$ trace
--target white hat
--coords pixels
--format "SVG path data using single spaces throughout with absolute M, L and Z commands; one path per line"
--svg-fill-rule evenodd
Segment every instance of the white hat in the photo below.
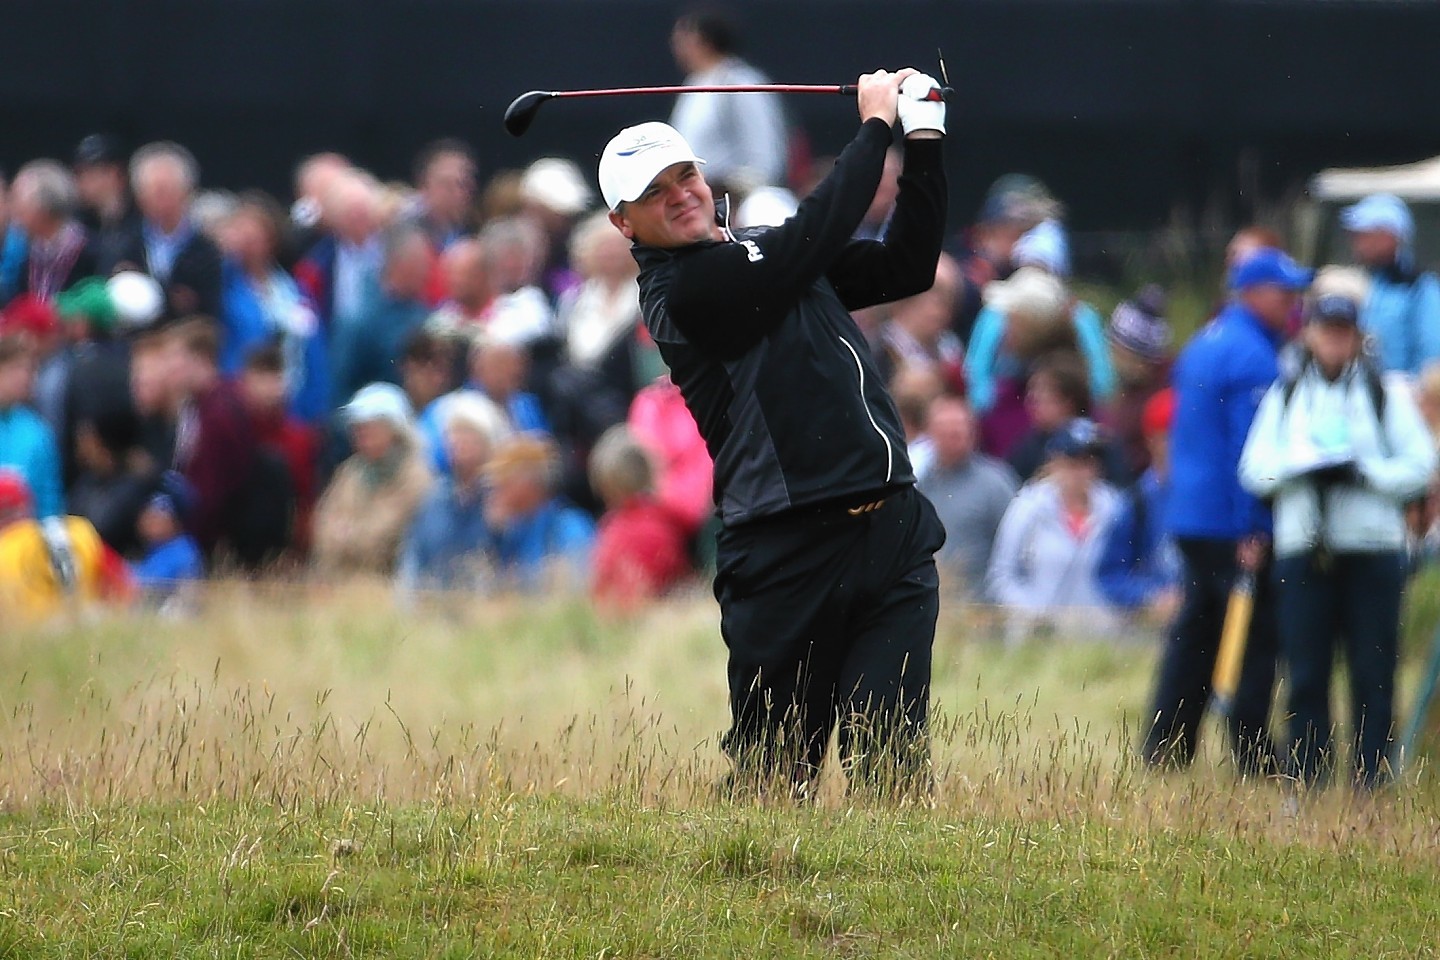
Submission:
M 132 328 L 145 326 L 160 317 L 164 304 L 163 289 L 153 277 L 137 271 L 123 271 L 116 274 L 106 282 L 106 290 L 115 309 L 118 324 L 122 327 Z
M 1068 243 L 1063 228 L 1058 221 L 1051 219 L 1042 222 L 1020 237 L 1015 244 L 1011 256 L 1013 263 L 1019 267 L 1039 267 L 1058 277 L 1064 278 L 1070 275 L 1070 260 Z
M 1376 230 L 1388 232 L 1406 246 L 1412 242 L 1415 230 L 1413 217 L 1408 207 L 1401 198 L 1392 194 L 1372 194 L 1341 211 L 1341 225 L 1346 231 L 1361 232 Z
M 391 383 L 377 382 L 363 386 L 341 410 L 348 425 L 381 420 L 388 422 L 399 432 L 407 431 L 411 423 L 412 409 L 407 396 L 401 388 Z
M 593 195 L 576 164 L 567 159 L 548 157 L 534 161 L 523 173 L 521 183 L 521 193 L 524 198 L 564 216 L 574 216 L 586 210 L 591 204 Z
M 441 422 L 447 430 L 460 426 L 467 427 L 486 439 L 493 446 L 508 438 L 511 433 L 509 421 L 499 406 L 479 391 L 471 390 L 460 390 L 443 397 L 439 402 L 438 415 Z
M 660 173 L 672 165 L 685 162 L 704 163 L 676 129 L 663 122 L 651 121 L 623 129 L 605 145 L 599 164 L 598 177 L 601 193 L 608 208 L 614 212 L 622 203 L 636 200 Z
M 991 282 L 985 286 L 982 296 L 985 303 L 1003 314 L 1018 313 L 1042 323 L 1054 323 L 1065 317 L 1068 299 L 1064 285 L 1053 275 L 1040 268 L 1031 266 L 1019 269 L 1006 280 Z

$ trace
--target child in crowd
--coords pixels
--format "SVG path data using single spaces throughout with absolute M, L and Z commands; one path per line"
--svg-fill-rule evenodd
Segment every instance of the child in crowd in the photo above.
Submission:
M 198 543 L 186 531 L 183 516 L 185 495 L 171 483 L 162 483 L 162 490 L 152 496 L 140 514 L 137 524 L 140 539 L 145 545 L 144 557 L 133 567 L 136 581 L 147 597 L 163 609 L 182 596 L 187 585 L 204 577 L 204 562 Z

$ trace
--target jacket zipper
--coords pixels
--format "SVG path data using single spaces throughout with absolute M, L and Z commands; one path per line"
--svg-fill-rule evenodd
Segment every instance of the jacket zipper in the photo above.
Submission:
M 840 341 L 850 353 L 856 364 L 858 377 L 860 398 L 873 429 L 880 437 L 885 446 L 887 465 L 885 479 L 887 484 L 891 481 L 893 472 L 893 450 L 890 439 L 879 426 L 864 396 L 864 373 L 863 366 L 856 350 L 844 336 L 838 336 Z

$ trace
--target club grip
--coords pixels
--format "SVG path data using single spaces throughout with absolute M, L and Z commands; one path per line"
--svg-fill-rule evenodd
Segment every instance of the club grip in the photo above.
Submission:
M 852 96 L 858 94 L 858 85 L 854 84 L 845 84 L 837 86 L 836 91 L 840 95 Z M 941 87 L 942 96 L 949 102 L 954 92 L 953 88 L 948 86 Z

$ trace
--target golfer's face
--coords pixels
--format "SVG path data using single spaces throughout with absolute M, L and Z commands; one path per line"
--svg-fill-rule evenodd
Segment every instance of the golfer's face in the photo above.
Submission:
M 645 245 L 663 248 L 682 246 L 713 238 L 716 232 L 713 194 L 694 162 L 673 164 L 657 175 L 640 197 L 624 206 L 620 217 L 629 228 L 631 237 Z

